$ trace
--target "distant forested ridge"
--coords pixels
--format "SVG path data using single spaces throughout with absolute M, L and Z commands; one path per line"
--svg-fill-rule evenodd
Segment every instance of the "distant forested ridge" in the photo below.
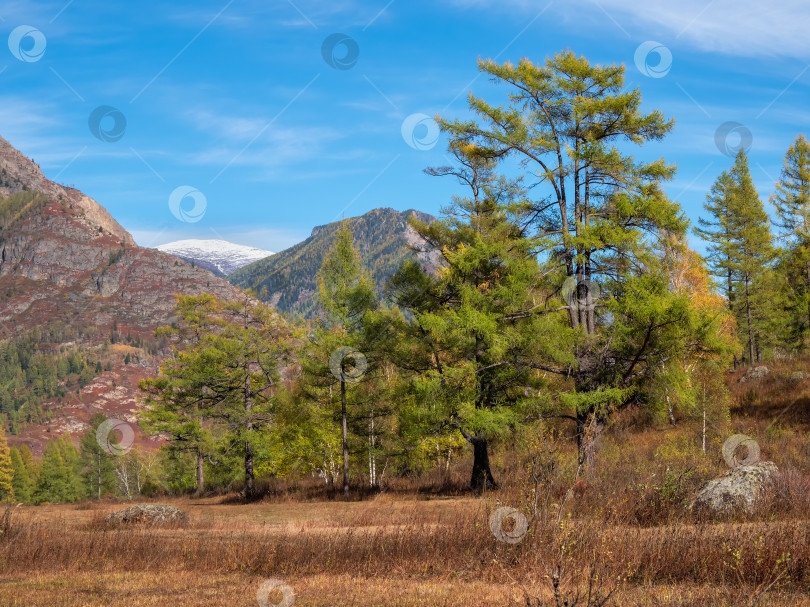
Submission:
M 317 309 L 317 285 L 316 276 L 329 250 L 335 242 L 335 237 L 342 222 L 334 222 L 313 228 L 310 238 L 292 247 L 242 268 L 229 276 L 229 281 L 237 287 L 254 289 L 263 301 L 269 302 L 281 311 L 311 317 Z M 386 280 L 395 273 L 403 261 L 416 255 L 410 247 L 421 244 L 421 238 L 408 226 L 407 218 L 412 215 L 424 222 L 432 222 L 435 218 L 425 213 L 413 210 L 401 212 L 388 208 L 378 208 L 358 217 L 347 218 L 345 222 L 352 233 L 363 263 L 381 293 Z M 431 259 L 426 255 L 419 254 L 420 261 L 427 266 L 431 266 Z

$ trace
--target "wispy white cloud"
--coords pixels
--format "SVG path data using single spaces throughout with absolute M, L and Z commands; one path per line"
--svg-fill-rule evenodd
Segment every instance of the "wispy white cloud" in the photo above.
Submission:
M 296 176 L 287 169 L 294 166 L 304 169 L 307 174 L 312 174 L 312 169 L 323 170 L 325 162 L 332 160 L 344 163 L 368 155 L 361 150 L 356 150 L 352 140 L 353 131 L 349 128 L 340 130 L 327 125 L 276 125 L 264 130 L 271 118 L 252 115 L 247 111 L 239 114 L 227 113 L 211 108 L 196 107 L 187 111 L 184 117 L 199 131 L 209 135 L 210 143 L 184 156 L 183 161 L 193 164 L 220 168 L 227 165 L 244 166 L 254 169 L 253 179 L 271 179 L 283 174 L 286 180 Z M 252 141 L 259 132 L 261 137 Z M 329 169 L 336 170 L 333 164 Z
M 575 0 L 557 4 L 551 9 L 564 18 L 577 15 L 581 23 L 591 22 L 593 26 L 604 27 L 605 12 L 631 34 L 641 40 L 662 38 L 660 42 L 674 44 L 681 40 L 700 50 L 744 57 L 778 56 L 810 59 L 810 38 L 807 34 L 810 23 L 810 7 L 805 0 L 782 0 L 778 2 L 764 2 L 758 0 L 649 0 L 645 3 L 635 0 Z M 515 9 L 527 12 L 536 11 L 538 3 L 534 0 L 504 0 L 498 4 L 501 9 Z M 471 9 L 490 9 L 490 0 L 445 0 L 457 7 Z
M 67 137 L 56 135 L 64 126 L 57 107 L 53 104 L 11 95 L 0 96 L 0 134 L 13 146 L 45 168 L 57 169 L 73 159 L 82 146 Z

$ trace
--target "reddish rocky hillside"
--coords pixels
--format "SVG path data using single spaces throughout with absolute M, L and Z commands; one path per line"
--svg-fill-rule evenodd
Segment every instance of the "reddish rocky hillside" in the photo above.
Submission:
M 45 403 L 53 415 L 49 426 L 28 424 L 8 440 L 13 444 L 25 442 L 38 454 L 49 435 L 66 430 L 77 436 L 94 413 L 131 417 L 137 409 L 137 381 L 155 370 L 165 352 L 156 347 L 152 334 L 157 327 L 171 322 L 176 293 L 195 294 L 206 292 L 228 299 L 239 297 L 241 291 L 204 269 L 196 267 L 157 250 L 138 247 L 130 235 L 100 204 L 76 190 L 48 181 L 37 165 L 0 137 L 0 198 L 25 192 L 39 194 L 4 220 L 0 234 L 0 339 L 11 339 L 35 328 L 70 327 L 71 343 L 48 343 L 55 352 L 66 346 L 89 350 L 107 345 L 105 360 L 113 367 L 96 377 L 94 381 L 60 402 Z M 138 345 L 127 353 L 108 348 L 114 334 Z M 130 354 L 130 365 L 123 364 L 125 354 Z

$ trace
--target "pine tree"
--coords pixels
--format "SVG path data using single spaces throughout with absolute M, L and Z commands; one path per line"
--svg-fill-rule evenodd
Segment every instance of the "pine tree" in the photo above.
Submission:
M 784 275 L 794 288 L 795 307 L 798 313 L 793 323 L 796 333 L 794 341 L 803 346 L 810 334 L 810 145 L 804 135 L 799 134 L 785 155 L 783 170 L 771 196 L 771 201 L 777 212 L 777 220 L 775 224 L 780 230 L 780 235 L 786 243 L 787 248 L 780 261 Z
M 693 307 L 715 317 L 718 326 L 717 341 L 722 346 L 720 357 L 716 352 L 688 351 L 682 356 L 670 361 L 671 370 L 670 375 L 678 380 L 652 384 L 659 390 L 652 392 L 667 408 L 671 424 L 675 424 L 675 413 L 682 413 L 709 423 L 714 427 L 728 416 L 730 397 L 724 379 L 726 364 L 740 351 L 736 333 L 737 325 L 724 297 L 716 292 L 704 260 L 699 254 L 688 248 L 685 237 L 683 237 L 669 241 L 665 254 L 671 280 L 671 289 L 676 293 L 688 296 Z M 706 428 L 704 424 L 704 441 Z
M 14 485 L 14 470 L 11 459 L 10 452 L 4 433 L 0 428 L 0 501 L 9 502 L 15 500 Z
M 31 501 L 31 494 L 32 480 L 28 470 L 19 451 L 16 447 L 12 447 L 10 451 L 10 458 L 13 471 L 13 479 L 12 483 L 14 491 L 15 500 L 20 502 L 27 503 Z

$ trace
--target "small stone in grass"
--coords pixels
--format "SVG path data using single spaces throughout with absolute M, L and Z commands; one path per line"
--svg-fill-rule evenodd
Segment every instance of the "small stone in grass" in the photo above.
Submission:
M 171 525 L 185 525 L 188 521 L 188 517 L 184 512 L 177 508 L 169 505 L 149 504 L 138 504 L 108 515 L 104 520 L 109 524 L 137 524 L 150 526 Z

